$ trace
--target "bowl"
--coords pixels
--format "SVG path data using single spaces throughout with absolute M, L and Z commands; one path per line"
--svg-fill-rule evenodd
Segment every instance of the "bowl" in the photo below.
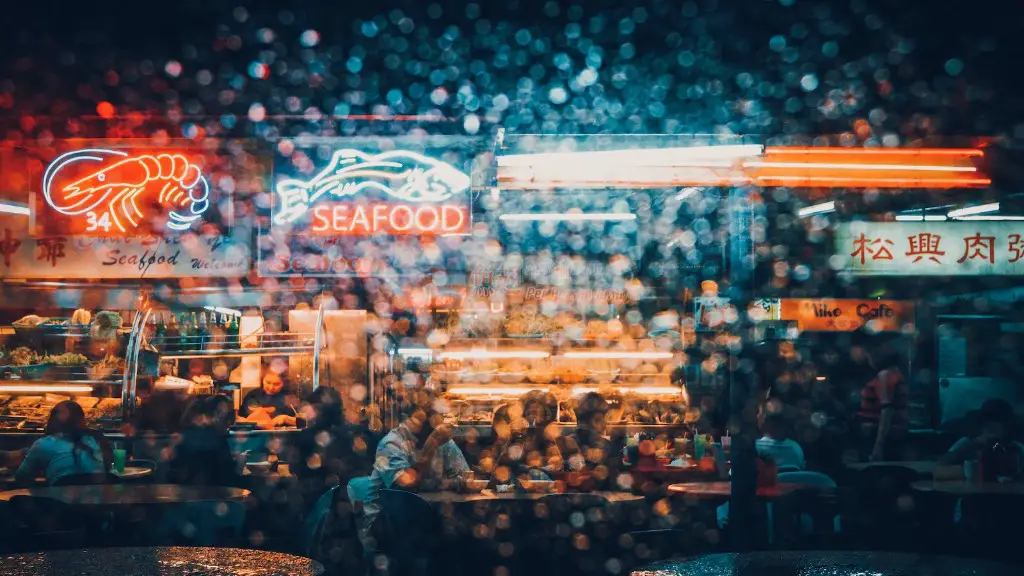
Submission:
M 524 381 L 526 374 L 525 372 L 499 372 L 497 375 L 498 380 L 504 384 L 518 384 Z
M 493 378 L 496 371 L 492 370 L 479 371 L 471 372 L 463 376 L 463 382 L 475 382 L 483 384 L 490 383 Z
M 619 373 L 619 370 L 588 370 L 588 375 L 591 381 L 602 384 L 610 384 L 615 381 L 616 378 Z
M 487 479 L 472 479 L 463 481 L 462 488 L 464 492 L 476 493 L 485 489 L 488 485 L 490 481 Z
M 538 493 L 549 493 L 554 491 L 555 482 L 550 480 L 527 480 L 523 479 L 518 481 L 520 487 L 527 492 Z

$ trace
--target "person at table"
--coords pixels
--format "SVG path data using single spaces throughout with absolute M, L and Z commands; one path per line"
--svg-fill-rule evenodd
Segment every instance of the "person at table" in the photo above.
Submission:
M 87 427 L 83 409 L 77 402 L 66 400 L 55 405 L 51 411 L 44 432 L 44 436 L 33 443 L 15 473 L 15 479 L 20 484 L 30 483 L 42 473 L 48 484 L 52 485 L 63 478 L 74 476 L 94 476 L 97 482 L 102 482 L 112 460 L 112 452 L 101 434 Z
M 805 462 L 803 450 L 799 443 L 789 437 L 790 425 L 785 415 L 780 411 L 769 411 L 765 416 L 761 427 L 763 436 L 756 441 L 756 450 L 759 455 L 770 457 L 776 464 L 780 471 L 796 471 L 805 469 Z
M 263 377 L 261 387 L 250 391 L 243 399 L 238 412 L 238 421 L 256 423 L 262 428 L 273 428 L 279 426 L 294 426 L 296 413 L 295 406 L 297 402 L 293 396 L 285 392 L 284 382 L 281 376 L 274 372 L 267 372 Z
M 606 436 L 608 405 L 604 397 L 600 393 L 590 392 L 581 397 L 575 410 L 577 421 L 576 429 L 570 434 L 560 439 L 560 453 L 565 459 L 568 471 L 588 473 L 589 479 L 582 488 L 588 488 L 609 490 L 618 488 L 618 474 L 621 463 L 621 452 L 615 448 L 610 438 Z
M 321 386 L 309 394 L 300 408 L 298 418 L 304 425 L 292 445 L 289 459 L 291 472 L 297 476 L 305 499 L 310 505 L 328 488 L 339 485 L 346 486 L 351 479 L 360 475 L 370 473 L 373 466 L 372 444 L 369 431 L 356 424 L 345 421 L 341 396 L 335 389 L 325 386 Z
M 1019 433 L 1019 423 L 1011 405 L 1003 399 L 990 399 L 985 401 L 976 414 L 975 434 L 961 438 L 951 446 L 947 453 L 938 458 L 941 464 L 960 465 L 969 460 L 977 460 L 984 451 L 992 448 L 997 444 L 1001 444 L 1013 451 L 1020 457 L 1024 459 L 1024 446 L 1016 440 Z
M 226 432 L 230 422 L 224 412 L 222 396 L 197 397 L 189 406 L 183 418 L 180 440 L 173 447 L 173 453 L 169 462 L 168 479 L 171 483 L 195 485 L 226 486 L 243 486 L 239 463 L 231 452 Z
M 377 446 L 373 470 L 369 477 L 355 478 L 349 485 L 349 499 L 362 503 L 363 513 L 360 536 L 366 543 L 373 522 L 380 511 L 377 501 L 381 488 L 420 491 L 451 489 L 457 487 L 461 473 L 471 470 L 464 456 L 452 439 L 453 430 L 444 420 L 448 405 L 434 393 L 422 389 L 414 392 L 403 409 L 404 418 L 401 424 L 383 437 Z
M 861 438 L 861 452 L 873 461 L 890 460 L 899 460 L 905 441 L 909 423 L 909 389 L 905 378 L 898 366 L 899 356 L 888 343 L 877 343 L 869 352 L 869 360 L 873 369 L 877 371 L 875 375 L 861 390 L 861 402 L 858 416 Z

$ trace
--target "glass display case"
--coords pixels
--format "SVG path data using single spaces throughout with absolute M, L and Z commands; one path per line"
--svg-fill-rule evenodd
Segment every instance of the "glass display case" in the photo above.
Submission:
M 10 326 L 0 327 L 0 432 L 41 433 L 53 406 L 64 400 L 74 400 L 82 406 L 90 426 L 106 431 L 117 430 L 126 416 L 126 393 L 130 388 L 135 371 L 130 363 L 129 352 L 137 346 L 143 319 L 141 315 L 109 311 L 99 312 L 96 317 L 78 312 L 72 318 L 44 318 L 33 315 L 26 316 Z M 123 321 L 125 317 L 133 318 L 128 326 Z
M 565 425 L 576 425 L 575 406 L 579 398 L 590 392 L 601 393 L 609 403 L 608 423 L 613 426 L 669 426 L 685 424 L 688 399 L 678 368 L 680 358 L 672 343 L 655 339 L 602 341 L 597 339 L 533 338 L 501 338 L 479 339 L 451 339 L 444 347 L 432 351 L 429 375 L 431 385 L 443 391 L 451 405 L 460 425 L 490 425 L 495 410 L 502 405 L 535 391 L 543 394 L 557 409 L 557 423 Z
M 148 309 L 141 313 L 143 330 L 130 352 L 130 364 L 136 369 L 131 371 L 125 400 L 128 416 L 141 399 L 156 390 L 179 390 L 196 395 L 220 393 L 234 396 L 237 409 L 242 394 L 259 387 L 269 363 L 277 363 L 272 369 L 286 381 L 286 391 L 301 395 L 317 388 L 320 382 L 321 352 L 324 347 L 324 309 L 287 311 L 287 322 L 270 322 L 260 313 L 245 314 L 232 310 L 214 308 L 183 312 L 166 309 Z

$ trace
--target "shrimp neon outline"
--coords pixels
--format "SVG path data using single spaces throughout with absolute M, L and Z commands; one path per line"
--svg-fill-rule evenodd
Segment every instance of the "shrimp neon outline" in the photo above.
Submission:
M 469 188 L 471 183 L 470 177 L 447 163 L 410 151 L 390 151 L 377 154 L 369 154 L 356 149 L 346 148 L 335 151 L 326 167 L 307 180 L 290 178 L 280 180 L 274 188 L 281 205 L 273 219 L 275 224 L 288 224 L 300 218 L 325 195 L 335 198 L 351 197 L 367 189 L 376 190 L 401 201 L 412 202 L 441 202 Z M 399 186 L 385 184 L 372 178 L 401 182 Z
M 97 148 L 87 148 L 64 153 L 53 160 L 44 173 L 42 183 L 43 196 L 49 206 L 59 213 L 69 216 L 77 216 L 91 212 L 109 214 L 111 224 L 123 233 L 138 227 L 144 215 L 136 203 L 137 197 L 152 187 L 154 182 L 164 182 L 157 199 L 160 204 L 169 204 L 175 207 L 168 212 L 167 228 L 176 231 L 188 230 L 209 207 L 209 183 L 198 167 L 181 154 L 163 153 L 132 156 L 121 150 Z M 69 165 L 80 162 L 103 162 L 111 158 L 119 160 L 63 186 L 59 191 L 60 195 L 55 199 L 53 185 L 55 178 Z M 126 178 L 132 170 L 136 171 L 135 178 Z M 119 215 L 126 221 L 122 224 Z

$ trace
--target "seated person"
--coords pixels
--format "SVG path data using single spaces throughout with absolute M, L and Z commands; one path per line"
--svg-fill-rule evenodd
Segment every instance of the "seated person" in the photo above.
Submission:
M 593 392 L 583 395 L 576 406 L 577 427 L 573 433 L 560 439 L 559 452 L 565 459 L 568 470 L 576 472 L 586 472 L 591 480 L 584 483 L 583 489 L 611 490 L 618 489 L 618 475 L 621 464 L 621 450 L 616 450 L 610 438 L 606 436 L 606 415 L 609 409 L 605 399 L 600 393 Z
M 234 413 L 230 407 L 230 399 L 221 396 L 198 397 L 190 404 L 183 418 L 180 440 L 173 446 L 173 453 L 169 462 L 168 478 L 171 483 L 197 485 L 242 486 L 241 463 L 233 456 L 228 443 L 227 431 Z
M 67 400 L 57 403 L 50 413 L 43 437 L 33 443 L 15 473 L 15 479 L 20 484 L 30 483 L 42 472 L 48 484 L 52 485 L 61 478 L 80 475 L 95 475 L 102 481 L 112 461 L 112 455 L 102 435 L 87 428 L 83 408 L 76 402 Z
M 444 416 L 448 410 L 447 404 L 433 393 L 423 390 L 416 390 L 403 410 L 405 417 L 401 424 L 390 432 L 378 443 L 373 470 L 370 476 L 355 484 L 359 490 L 350 490 L 350 497 L 363 504 L 363 520 L 360 532 L 361 537 L 365 542 L 373 522 L 380 511 L 377 501 L 381 488 L 401 489 L 413 491 L 446 489 L 456 487 L 461 473 L 470 469 L 463 454 L 452 439 L 452 427 L 444 423 Z
M 1024 447 L 1016 440 L 1017 430 L 1017 419 L 1010 404 L 1001 399 L 990 399 L 985 401 L 976 414 L 976 420 L 974 424 L 975 431 L 971 436 L 962 438 L 952 445 L 948 452 L 939 458 L 939 463 L 951 465 L 962 465 L 965 461 L 978 459 L 982 452 L 998 443 L 1003 444 L 1024 456 Z
M 800 444 L 788 437 L 789 424 L 782 412 L 768 414 L 764 419 L 762 426 L 763 436 L 756 441 L 756 450 L 759 455 L 770 457 L 776 464 L 780 471 L 790 471 L 803 470 L 806 466 L 803 451 Z
M 237 421 L 255 423 L 262 428 L 273 428 L 279 426 L 296 426 L 296 399 L 291 395 L 285 392 L 283 379 L 277 373 L 267 372 L 263 377 L 261 387 L 248 392 L 243 399 L 239 408 Z

